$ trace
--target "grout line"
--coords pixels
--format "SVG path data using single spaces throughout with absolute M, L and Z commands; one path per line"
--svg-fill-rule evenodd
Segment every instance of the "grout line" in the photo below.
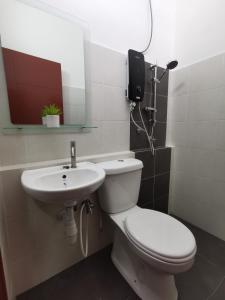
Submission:
M 170 146 L 161 146 L 156 148 L 155 147 L 155 151 L 160 151 L 161 149 L 161 151 L 173 148 Z M 130 150 L 133 151 L 136 153 L 141 152 L 148 152 L 152 151 L 148 148 L 140 148 L 142 149 Z
M 218 267 L 218 265 L 212 261 L 206 256 L 200 252 L 199 251 L 198 256 L 201 257 L 206 261 L 208 262 L 206 263 L 208 263 L 214 266 L 214 267 Z
M 155 177 L 155 175 L 154 175 L 144 178 L 141 179 L 141 183 L 143 181 L 146 181 Z
M 223 277 L 215 289 L 208 297 L 206 300 L 208 300 L 212 298 L 216 293 L 219 289 L 225 280 L 225 276 L 223 276 Z
M 155 174 L 154 177 L 162 176 L 163 175 L 170 174 L 170 170 L 167 171 L 162 173 Z

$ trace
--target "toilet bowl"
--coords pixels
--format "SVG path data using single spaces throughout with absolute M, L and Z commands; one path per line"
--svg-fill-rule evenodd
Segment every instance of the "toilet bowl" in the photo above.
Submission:
M 194 258 L 196 253 L 196 244 L 194 236 L 187 227 L 173 217 L 157 211 L 141 208 L 137 206 L 138 196 L 140 187 L 141 171 L 143 166 L 141 161 L 134 159 L 123 159 L 125 160 L 104 162 L 99 164 L 106 171 L 106 179 L 99 191 L 99 201 L 102 208 L 109 216 L 112 221 L 115 230 L 114 234 L 113 249 L 111 255 L 113 263 L 141 299 L 146 300 L 176 300 L 178 295 L 174 279 L 174 274 L 184 272 L 191 268 L 194 262 Z

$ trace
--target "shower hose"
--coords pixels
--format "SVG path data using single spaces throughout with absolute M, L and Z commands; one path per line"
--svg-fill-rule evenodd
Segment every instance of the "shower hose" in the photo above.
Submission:
M 89 214 L 86 210 L 86 204 L 84 201 L 83 203 L 80 210 L 80 244 L 82 255 L 85 257 L 87 257 L 88 253 L 88 235 L 89 235 L 88 231 L 89 223 L 88 225 L 89 218 Z M 86 225 L 85 240 L 85 244 L 84 246 L 83 235 L 83 215 L 85 210 L 86 212 Z

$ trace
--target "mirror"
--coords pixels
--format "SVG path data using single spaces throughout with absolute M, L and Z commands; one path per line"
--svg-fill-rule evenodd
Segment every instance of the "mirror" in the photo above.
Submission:
M 84 44 L 83 31 L 77 24 L 63 18 L 56 16 L 14 0 L 2 0 L 0 6 L 0 17 L 1 51 L 4 67 L 8 98 L 9 122 L 13 125 L 43 125 L 50 127 L 55 127 L 65 125 L 80 125 L 85 124 L 85 81 L 84 58 Z

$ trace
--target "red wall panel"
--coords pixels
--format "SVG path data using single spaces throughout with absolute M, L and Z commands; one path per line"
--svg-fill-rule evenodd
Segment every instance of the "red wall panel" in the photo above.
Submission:
M 3 270 L 3 266 L 2 262 L 1 253 L 0 254 L 0 300 L 7 300 L 7 297 L 6 288 L 4 274 Z
M 63 112 L 62 85 L 61 64 L 59 63 L 44 59 L 5 48 L 2 48 L 5 69 L 11 120 L 13 124 L 42 124 L 41 115 L 41 110 L 44 105 L 55 104 L 60 107 Z M 63 123 L 63 116 L 61 116 L 61 123 Z

